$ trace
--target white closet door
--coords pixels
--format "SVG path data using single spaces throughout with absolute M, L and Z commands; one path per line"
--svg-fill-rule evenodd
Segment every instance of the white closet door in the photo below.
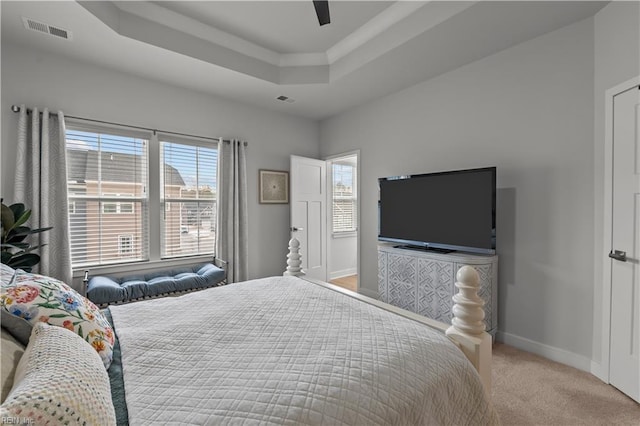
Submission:
M 612 264 L 611 301 L 610 383 L 635 400 L 640 402 L 640 226 L 640 88 L 635 87 L 614 97 L 613 173 L 612 250 L 610 255 Z

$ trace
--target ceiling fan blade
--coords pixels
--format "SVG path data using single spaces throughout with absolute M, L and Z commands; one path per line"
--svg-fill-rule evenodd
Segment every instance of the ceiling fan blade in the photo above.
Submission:
M 328 0 L 313 0 L 313 2 L 316 12 L 320 26 L 331 23 L 330 22 L 329 4 Z

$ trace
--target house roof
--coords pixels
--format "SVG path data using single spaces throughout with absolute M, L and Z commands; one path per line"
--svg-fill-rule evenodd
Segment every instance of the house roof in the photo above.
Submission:
M 137 181 L 135 174 L 144 173 L 146 166 L 146 162 L 138 155 L 110 152 L 100 152 L 93 150 L 86 150 L 69 149 L 67 152 L 67 160 L 69 164 L 68 171 L 68 179 L 72 181 L 84 182 L 89 181 L 98 181 L 100 170 L 102 181 L 132 183 Z M 165 163 L 164 168 L 165 183 L 170 185 L 185 186 L 185 183 L 179 171 L 174 167 Z M 99 158 L 102 165 L 110 164 L 110 167 L 99 167 Z

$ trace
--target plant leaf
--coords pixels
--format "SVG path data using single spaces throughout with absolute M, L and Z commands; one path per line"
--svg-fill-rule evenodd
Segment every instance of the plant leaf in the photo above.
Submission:
M 14 220 L 18 217 L 22 216 L 25 210 L 25 205 L 22 203 L 16 203 L 9 206 L 9 207 L 13 213 Z
M 12 249 L 16 249 L 21 250 L 29 247 L 29 244 L 25 243 L 14 243 L 8 244 L 10 243 L 6 243 L 4 244 L 0 244 L 0 247 L 3 251 L 7 251 Z
M 11 234 L 14 235 L 28 235 L 30 230 L 30 228 L 26 226 L 17 226 L 19 227 L 15 227 L 11 230 Z
M 31 230 L 30 231 L 29 233 L 32 234 L 44 232 L 52 229 L 54 227 L 42 227 L 44 228 L 39 228 Z
M 7 251 L 2 251 L 0 254 L 0 262 L 3 264 L 9 264 L 9 262 L 13 256 L 12 253 L 11 253 Z
M 4 204 L 1 204 L 0 218 L 2 227 L 5 231 L 4 230 L 3 236 L 11 229 L 12 229 L 15 222 L 14 217 L 13 211 L 8 207 Z
M 29 244 L 27 243 L 18 243 L 15 245 L 19 247 L 22 249 L 22 253 L 28 253 L 33 251 L 41 247 L 42 247 L 42 245 L 34 246 L 29 246 Z
M 16 219 L 14 226 L 16 228 L 24 224 L 30 218 L 31 214 L 31 210 L 26 210 L 23 214 Z
M 25 253 L 23 254 L 19 254 L 11 258 L 7 264 L 15 269 L 28 267 L 30 268 L 37 264 L 40 260 L 40 255 L 33 253 Z

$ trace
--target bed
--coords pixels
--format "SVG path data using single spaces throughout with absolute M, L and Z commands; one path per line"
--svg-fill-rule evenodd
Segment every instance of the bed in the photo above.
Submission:
M 472 268 L 464 269 L 459 275 L 456 316 L 453 326 L 449 327 L 331 285 L 304 278 L 300 273 L 296 242 L 292 240 L 287 269 L 284 276 L 263 278 L 178 296 L 109 307 L 107 314 L 111 321 L 105 334 L 113 331 L 113 353 L 107 358 L 95 356 L 91 379 L 102 378 L 90 391 L 100 394 L 86 405 L 106 412 L 95 424 L 167 425 L 242 424 L 328 424 L 332 425 L 419 424 L 495 424 L 499 421 L 491 405 L 487 366 L 490 362 L 490 342 L 478 327 L 482 320 Z M 38 345 L 41 336 L 55 329 L 55 342 L 78 337 L 67 329 L 37 323 L 28 345 Z M 27 366 L 18 367 L 20 377 L 2 406 L 2 416 L 19 416 L 7 405 L 18 398 Z M 98 416 L 76 401 L 75 414 Z M 106 379 L 100 370 L 100 361 L 109 362 L 109 375 Z M 92 347 L 75 338 L 84 349 Z M 27 364 L 37 357 L 31 357 L 19 364 Z

